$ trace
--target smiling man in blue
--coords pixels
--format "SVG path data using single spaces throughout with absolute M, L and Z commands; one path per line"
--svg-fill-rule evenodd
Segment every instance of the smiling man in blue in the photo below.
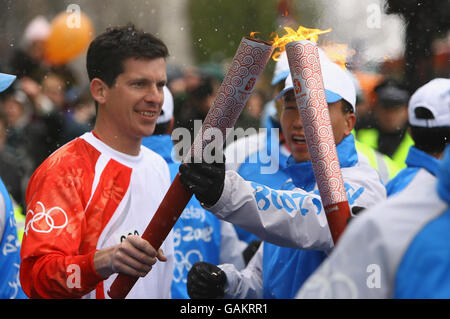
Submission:
M 191 187 L 196 195 L 202 197 L 202 189 L 206 189 L 199 177 L 205 175 L 215 181 L 218 188 L 222 185 L 223 190 L 217 198 L 210 200 L 207 209 L 218 216 L 254 233 L 265 241 L 244 270 L 239 272 L 231 265 L 224 264 L 219 267 L 203 263 L 195 264 L 188 276 L 188 290 L 192 297 L 201 298 L 213 298 L 225 294 L 225 298 L 292 298 L 303 283 L 321 263 L 334 246 L 314 175 L 306 142 L 304 129 L 295 100 L 291 76 L 287 76 L 285 88 L 277 98 L 283 98 L 283 108 L 280 120 L 282 131 L 292 155 L 288 159 L 287 171 L 290 177 L 281 190 L 275 190 L 257 183 L 243 180 L 236 172 L 227 171 L 224 180 L 210 176 L 212 170 L 202 169 L 205 164 L 197 165 L 182 165 L 180 170 L 183 184 Z M 357 153 L 353 136 L 351 132 L 356 121 L 355 108 L 356 93 L 353 83 L 348 74 L 338 66 L 322 56 L 321 65 L 327 102 L 343 178 L 351 208 L 367 208 L 386 198 L 386 193 L 377 173 L 368 163 L 366 158 Z M 220 282 L 212 278 L 221 278 Z

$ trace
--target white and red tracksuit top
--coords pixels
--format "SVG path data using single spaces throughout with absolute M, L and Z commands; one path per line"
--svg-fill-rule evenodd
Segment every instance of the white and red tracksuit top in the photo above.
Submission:
M 105 280 L 97 274 L 93 266 L 93 257 L 96 250 L 117 245 L 129 234 L 142 234 L 158 207 L 170 185 L 170 176 L 168 166 L 161 156 L 142 146 L 139 156 L 131 156 L 116 151 L 105 144 L 91 133 L 86 133 L 80 137 L 70 142 L 52 154 L 34 173 L 29 182 L 26 194 L 27 211 L 24 237 L 21 252 L 22 260 L 20 274 L 22 287 L 28 296 L 34 298 L 107 298 L 107 291 L 117 275 L 115 274 Z M 139 279 L 126 298 L 170 298 L 170 288 L 174 267 L 173 240 L 172 231 L 161 246 L 168 259 L 165 263 L 157 262 L 147 276 Z

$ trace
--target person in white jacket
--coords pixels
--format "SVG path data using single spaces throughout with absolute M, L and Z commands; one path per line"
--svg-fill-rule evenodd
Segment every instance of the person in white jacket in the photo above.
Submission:
M 236 173 L 231 171 L 221 174 L 224 169 L 220 164 L 185 164 L 180 167 L 181 182 L 196 195 L 206 208 L 217 216 L 253 233 L 265 241 L 243 272 L 239 272 L 231 265 L 223 265 L 219 268 L 213 265 L 201 264 L 194 266 L 188 278 L 188 289 L 192 298 L 224 297 L 249 298 L 293 297 L 299 286 L 320 263 L 332 249 L 334 245 L 314 176 L 302 124 L 293 92 L 292 78 L 288 75 L 285 88 L 279 96 L 285 98 L 281 121 L 282 130 L 292 154 L 288 161 L 290 180 L 281 190 L 275 190 L 261 184 L 244 180 Z M 386 198 L 386 192 L 375 170 L 371 168 L 366 159 L 357 153 L 351 132 L 356 120 L 354 105 L 356 97 L 354 86 L 349 76 L 335 64 L 323 59 L 321 65 L 326 95 L 343 178 L 350 206 L 354 211 L 372 206 Z M 311 266 L 306 270 L 290 261 L 301 259 L 311 261 Z M 288 281 L 288 286 L 283 286 L 281 290 L 271 292 L 269 283 L 274 282 L 276 286 Z M 305 250 L 312 250 L 311 256 L 296 256 L 291 254 L 305 254 Z M 288 251 L 267 243 L 294 248 Z M 264 265 L 274 271 L 263 271 Z M 293 275 L 285 281 L 284 275 Z
M 350 225 L 341 238 L 336 248 L 329 257 L 305 283 L 298 293 L 296 298 L 421 298 L 450 298 L 450 282 L 448 274 L 449 259 L 450 195 L 450 146 L 446 146 L 443 159 L 437 162 L 436 174 L 425 168 L 419 169 L 412 180 L 402 191 L 390 196 L 388 200 L 370 209 Z M 420 101 L 420 106 L 428 108 L 430 115 L 428 119 L 422 121 L 437 127 L 450 129 L 450 85 L 448 81 L 443 87 L 426 84 L 413 95 L 412 101 Z M 428 167 L 435 164 L 428 161 Z M 425 124 L 416 119 L 416 123 Z
M 450 198 L 450 148 L 447 146 L 445 163 L 440 164 L 441 177 L 435 178 L 425 170 L 418 171 L 414 182 L 400 193 L 391 197 L 386 201 L 367 211 L 345 231 L 336 248 L 329 257 L 305 283 L 295 297 L 300 299 L 321 298 L 349 299 L 432 298 L 450 298 L 450 283 L 448 279 L 449 249 L 449 235 L 448 231 L 450 216 L 449 206 Z

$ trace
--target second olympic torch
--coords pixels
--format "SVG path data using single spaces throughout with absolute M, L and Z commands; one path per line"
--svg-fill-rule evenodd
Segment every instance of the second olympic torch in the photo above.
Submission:
M 208 144 L 219 142 L 208 135 L 211 129 L 218 130 L 222 133 L 221 142 L 225 142 L 228 129 L 232 128 L 246 104 L 258 78 L 262 73 L 273 51 L 271 44 L 251 38 L 243 37 L 230 67 L 202 126 L 191 147 L 191 152 L 185 156 L 184 162 L 193 157 L 201 160 L 203 151 Z M 150 222 L 142 236 L 156 249 L 160 247 L 180 216 L 193 194 L 185 189 L 181 184 L 177 174 L 154 216 Z M 112 284 L 107 294 L 112 298 L 125 298 L 139 278 L 123 274 L 119 274 Z
M 314 173 L 333 240 L 335 245 L 347 225 L 347 221 L 350 216 L 350 210 L 339 163 L 323 82 L 318 48 L 315 43 L 307 40 L 300 40 L 287 43 L 286 50 L 295 93 L 296 100 L 303 126 Z

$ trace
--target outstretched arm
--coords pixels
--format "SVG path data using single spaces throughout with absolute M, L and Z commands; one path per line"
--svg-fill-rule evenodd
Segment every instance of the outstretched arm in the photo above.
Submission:
M 331 235 L 319 195 L 314 193 L 309 193 L 298 188 L 291 191 L 279 190 L 274 190 L 260 184 L 244 180 L 236 172 L 230 171 L 225 172 L 225 168 L 219 164 L 184 164 L 180 166 L 180 179 L 184 186 L 193 192 L 206 209 L 210 211 L 220 218 L 245 229 L 265 241 L 288 247 L 329 251 L 333 246 Z

